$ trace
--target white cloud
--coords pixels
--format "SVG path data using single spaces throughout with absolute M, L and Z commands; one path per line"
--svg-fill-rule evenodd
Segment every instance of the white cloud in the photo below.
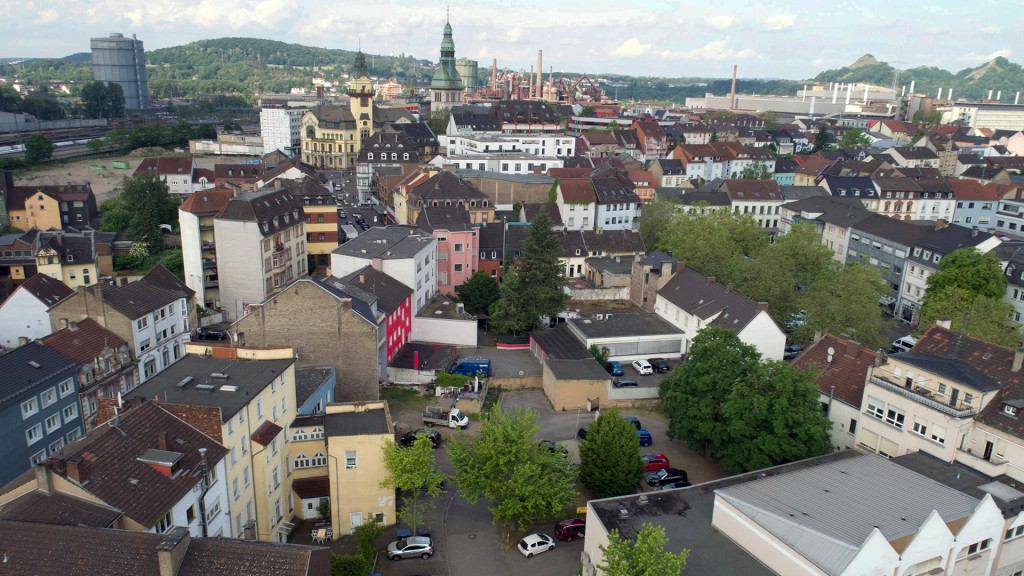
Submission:
M 778 31 L 788 29 L 793 27 L 795 23 L 796 15 L 792 14 L 777 14 L 765 18 L 764 23 L 765 29 L 771 31 Z
M 982 27 L 981 32 L 987 34 L 997 34 L 1003 32 L 1003 27 L 995 25 L 990 26 Z
M 520 39 L 522 35 L 522 28 L 511 28 L 506 31 L 504 38 L 507 40 L 514 42 Z
M 986 55 L 973 52 L 966 53 L 955 59 L 957 61 L 971 64 L 975 66 L 988 62 L 998 57 L 1009 58 L 1012 56 L 1012 49 L 1008 48 L 1003 48 Z
M 654 46 L 642 43 L 637 37 L 631 37 L 625 41 L 612 51 L 613 54 L 618 56 L 633 57 L 642 56 L 652 51 Z
M 725 30 L 731 27 L 736 23 L 736 19 L 734 17 L 727 15 L 713 15 L 708 17 L 705 22 L 708 27 L 720 31 Z
M 661 58 L 667 60 L 743 60 L 760 58 L 761 54 L 751 48 L 736 50 L 729 47 L 730 37 L 726 36 L 709 42 L 693 50 L 677 51 L 665 50 L 658 53 Z
M 54 22 L 60 17 L 57 11 L 50 9 L 39 11 L 36 23 L 46 24 Z

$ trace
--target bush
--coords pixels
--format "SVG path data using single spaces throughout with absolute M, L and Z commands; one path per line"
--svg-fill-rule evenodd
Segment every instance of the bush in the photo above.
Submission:
M 371 515 L 371 520 L 355 528 L 354 533 L 357 540 L 357 549 L 356 554 L 364 561 L 367 566 L 372 567 L 375 560 L 378 548 L 378 541 L 384 530 L 384 526 Z

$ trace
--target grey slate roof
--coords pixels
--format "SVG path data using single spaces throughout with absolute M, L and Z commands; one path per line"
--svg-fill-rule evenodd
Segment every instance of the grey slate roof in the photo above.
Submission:
M 76 292 L 60 280 L 52 278 L 44 274 L 36 274 L 21 284 L 19 288 L 29 292 L 49 308 L 66 298 L 74 294 Z
M 961 248 L 974 247 L 992 238 L 992 234 L 955 224 L 951 224 L 939 230 L 932 231 L 918 241 L 916 245 L 943 255 L 947 255 Z
M 917 451 L 892 459 L 895 463 L 977 499 L 981 499 L 987 494 L 992 495 L 996 503 L 1007 517 L 1014 515 L 1024 506 L 1024 484 L 1006 476 L 992 478 L 958 462 L 949 463 L 925 452 Z
M 635 258 L 627 256 L 628 257 L 594 257 L 586 259 L 587 265 L 608 274 L 621 275 L 629 275 Z
M 373 409 L 362 412 L 355 412 L 328 414 L 324 416 L 326 436 L 354 436 L 363 435 L 386 434 L 391 431 L 391 423 L 387 421 L 384 409 Z
M 889 541 L 915 533 L 934 509 L 946 523 L 965 518 L 973 513 L 980 501 L 876 455 L 863 455 L 855 458 L 746 482 L 717 490 L 717 495 L 829 574 L 842 574 L 869 535 L 876 529 Z
M 296 282 L 310 282 L 341 300 L 349 300 L 354 311 L 373 325 L 378 325 L 380 320 L 373 311 L 373 307 L 377 300 L 376 295 L 363 289 L 357 285 L 346 284 L 336 277 L 329 276 L 321 278 L 315 277 L 301 278 Z
M 585 318 L 570 319 L 566 323 L 589 339 L 616 338 L 620 337 L 625 338 L 639 336 L 682 336 L 684 332 L 655 314 L 651 313 L 613 313 L 600 320 Z
M 591 253 L 600 252 L 607 254 L 641 254 L 646 252 L 646 247 L 638 230 L 582 230 L 581 235 L 587 251 Z
M 1001 389 L 1006 386 L 989 377 L 960 360 L 931 355 L 917 354 L 912 351 L 894 354 L 894 358 L 946 378 L 972 386 L 983 392 L 987 392 Z
M 77 366 L 75 362 L 65 358 L 57 352 L 43 345 L 38 341 L 33 341 L 0 356 L 0 372 L 3 376 L 0 380 L 0 410 L 18 401 L 30 392 L 35 393 L 45 385 L 53 386 L 57 379 L 70 377 Z
M 377 300 L 377 307 L 389 315 L 396 311 L 399 307 L 412 293 L 412 289 L 390 276 L 371 267 L 368 266 L 339 279 L 344 285 L 356 287 L 374 295 Z
M 548 356 L 549 359 L 570 360 L 582 360 L 594 357 L 589 351 L 569 330 L 565 323 L 561 323 L 554 328 L 547 330 L 540 330 L 532 332 L 530 336 Z
M 330 375 L 334 372 L 334 368 L 330 366 L 317 366 L 315 367 L 308 367 L 295 370 L 296 405 L 300 406 L 306 402 L 316 390 L 320 388 L 327 380 Z
M 294 363 L 296 359 L 266 360 L 248 360 L 209 358 L 190 354 L 170 366 L 126 395 L 125 398 L 152 398 L 157 397 L 170 403 L 217 407 L 221 409 L 222 421 L 226 422 L 248 403 L 257 394 L 268 386 Z M 223 385 L 237 386 L 237 391 L 220 390 Z M 214 373 L 228 374 L 228 379 L 212 378 Z M 188 377 L 193 378 L 183 388 L 177 386 Z M 214 385 L 214 390 L 197 388 L 203 384 Z
M 808 198 L 785 203 L 784 207 L 789 210 L 800 213 L 819 214 L 814 219 L 833 224 L 842 227 L 847 228 L 874 214 L 867 210 L 859 200 L 850 197 L 820 196 L 813 196 Z
M 929 233 L 931 228 L 913 224 L 877 214 L 872 213 L 852 226 L 854 230 L 888 240 L 906 246 L 912 246 Z
M 432 236 L 412 226 L 374 226 L 365 232 L 336 248 L 333 253 L 369 259 L 375 258 L 388 259 L 399 259 L 412 257 L 434 241 Z
M 252 222 L 259 224 L 260 233 L 265 237 L 272 235 L 279 231 L 292 226 L 304 218 L 302 203 L 284 188 L 264 188 L 259 190 L 231 198 L 215 219 Z
M 758 303 L 720 284 L 688 267 L 683 267 L 656 293 L 677 307 L 706 321 L 713 317 L 711 324 L 739 331 L 752 321 L 760 312 Z
M 101 291 L 104 302 L 128 318 L 134 320 L 165 306 L 175 303 L 182 297 L 177 293 L 157 287 L 143 281 L 136 281 L 121 287 L 93 285 L 87 289 L 95 291 Z

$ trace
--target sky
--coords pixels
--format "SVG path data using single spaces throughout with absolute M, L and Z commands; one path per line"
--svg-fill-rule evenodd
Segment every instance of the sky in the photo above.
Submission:
M 457 56 L 475 59 L 486 69 L 496 57 L 499 67 L 527 70 L 536 63 L 538 49 L 544 50 L 544 70 L 566 71 L 676 77 L 729 77 L 736 63 L 740 77 L 804 79 L 826 69 L 845 66 L 867 53 L 904 69 L 925 65 L 958 71 L 1003 55 L 1013 61 L 1024 60 L 1024 46 L 1016 41 L 1024 32 L 1024 20 L 1009 13 L 1010 2 L 992 0 L 907 2 L 900 0 L 718 0 L 714 1 L 650 0 L 635 3 L 618 0 L 453 0 L 449 3 L 426 0 L 72 0 L 0 0 L 0 57 L 60 57 L 89 50 L 89 39 L 115 32 L 138 36 L 149 50 L 220 37 L 254 37 L 328 48 L 355 49 L 359 44 L 369 54 L 406 54 L 437 61 L 446 9 L 450 10 Z

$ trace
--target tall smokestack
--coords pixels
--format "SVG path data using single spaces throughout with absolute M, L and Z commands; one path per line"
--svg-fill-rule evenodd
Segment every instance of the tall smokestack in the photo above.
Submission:
M 497 88 L 497 67 L 496 58 L 492 58 L 492 63 L 491 87 L 495 91 Z
M 865 83 L 864 92 L 864 102 L 866 103 L 868 102 L 869 94 L 869 85 Z
M 1001 90 L 997 91 L 996 99 L 997 101 L 1001 101 Z
M 1019 104 L 1020 93 L 1019 90 L 1016 94 L 1014 102 L 1015 106 Z
M 906 94 L 906 85 L 903 85 L 901 91 L 901 97 L 904 97 Z
M 813 117 L 815 106 L 816 98 L 812 95 L 811 99 L 808 115 Z
M 737 73 L 738 65 L 734 65 L 730 97 L 730 103 L 729 110 L 734 110 L 736 101 L 736 85 Z
M 542 50 L 538 50 L 537 64 L 536 85 L 536 97 L 539 99 L 543 99 L 542 59 Z
M 837 101 L 839 89 L 839 85 L 840 84 L 836 83 L 833 89 L 832 102 L 834 105 Z
M 549 66 L 548 86 L 550 86 L 551 94 L 553 101 L 558 101 L 557 91 L 555 90 L 555 86 L 553 82 L 553 66 Z
M 807 86 L 806 83 L 803 87 L 802 96 L 801 101 L 804 102 L 806 101 Z
M 912 95 L 914 93 L 915 85 L 915 80 L 912 80 L 910 86 L 909 91 Z
M 952 97 L 953 89 L 949 87 L 947 95 L 947 100 L 952 101 Z
M 988 95 L 988 100 L 991 100 L 993 96 L 993 90 L 989 90 Z
M 938 93 L 936 98 L 937 100 L 941 100 L 942 90 L 941 86 L 938 90 Z
M 848 84 L 846 87 L 846 99 L 845 104 L 848 105 L 851 103 L 852 94 L 853 86 L 852 84 Z

